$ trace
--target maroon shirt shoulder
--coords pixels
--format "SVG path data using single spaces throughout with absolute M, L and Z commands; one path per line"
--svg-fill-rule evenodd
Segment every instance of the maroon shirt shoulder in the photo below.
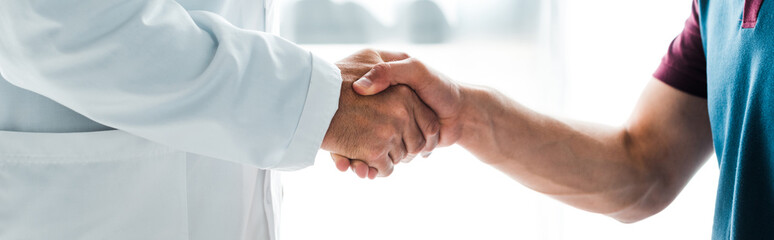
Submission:
M 707 84 L 706 61 L 705 53 L 703 47 L 699 24 L 698 12 L 696 0 L 694 1 L 692 15 L 686 22 L 683 32 L 674 39 L 670 46 L 659 67 L 653 75 L 657 79 L 679 90 L 698 97 L 707 98 Z

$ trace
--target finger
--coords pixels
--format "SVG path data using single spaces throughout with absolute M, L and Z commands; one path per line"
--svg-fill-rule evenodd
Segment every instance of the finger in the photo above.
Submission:
M 400 161 L 404 163 L 409 163 L 418 155 L 414 154 L 409 154 L 407 157 L 402 160 Z
M 408 153 L 407 151 L 405 142 L 401 139 L 396 139 L 393 144 L 394 147 L 392 149 L 389 153 L 389 157 L 393 165 L 400 161 L 406 157 Z
M 421 155 L 426 158 L 440 143 L 440 136 L 441 136 L 440 132 L 433 135 L 427 136 L 425 137 L 429 139 L 420 153 L 424 153 Z
M 366 163 L 360 160 L 352 160 L 351 165 L 351 167 L 353 171 L 359 178 L 364 178 L 367 176 L 369 167 Z
M 424 89 L 427 85 L 426 77 L 427 71 L 424 65 L 420 62 L 412 58 L 408 58 L 400 61 L 380 63 L 376 65 L 367 73 L 353 84 L 354 90 L 361 95 L 372 95 L 380 92 L 392 85 L 401 84 L 405 84 L 415 90 L 419 90 Z
M 393 153 L 391 151 L 389 154 L 388 152 L 388 157 L 393 164 L 395 164 L 400 161 L 400 159 L 396 157 L 393 157 Z
M 350 166 L 350 159 L 334 153 L 330 153 L 333 160 L 335 164 L 337 169 L 342 172 L 345 172 Z
M 411 57 L 407 54 L 402 52 L 389 51 L 381 50 L 377 50 L 378 55 L 379 54 L 383 61 L 387 62 L 398 61 L 410 58 Z
M 390 68 L 390 63 L 379 63 L 361 78 L 353 83 L 353 88 L 356 93 L 363 95 L 373 95 L 383 91 L 393 84 L 390 77 L 391 73 Z
M 378 174 L 378 170 L 375 168 L 371 168 L 373 167 L 369 168 L 368 177 L 368 178 L 372 180 L 375 179 Z
M 391 154 L 384 154 L 383 157 L 376 159 L 372 160 L 367 164 L 370 166 L 376 168 L 378 172 L 377 176 L 380 177 L 385 177 L 390 176 L 394 169 L 394 165 L 389 155 Z
M 425 144 L 417 152 L 430 152 L 434 150 L 439 143 L 440 137 L 440 131 L 441 127 L 439 119 L 435 112 L 428 107 L 425 103 L 421 102 L 417 102 L 414 106 L 414 116 L 417 127 L 422 134 L 425 140 Z
M 427 114 L 425 113 L 418 113 L 424 115 L 422 116 L 416 116 L 417 112 L 413 109 L 412 110 L 414 116 L 410 116 L 409 124 L 404 128 L 404 132 L 402 136 L 403 141 L 406 150 L 408 154 L 413 154 L 415 155 L 419 153 L 425 148 L 426 142 L 425 135 L 420 127 L 421 123 L 416 122 L 423 118 L 431 117 L 432 116 L 423 116 Z

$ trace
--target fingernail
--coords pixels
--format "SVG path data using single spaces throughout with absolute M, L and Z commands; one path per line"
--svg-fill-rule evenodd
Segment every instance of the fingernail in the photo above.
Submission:
M 369 88 L 373 85 L 372 81 L 366 78 L 362 78 L 360 79 L 353 84 L 356 84 L 363 88 Z
M 422 155 L 423 158 L 427 158 L 433 153 L 431 152 L 423 152 Z

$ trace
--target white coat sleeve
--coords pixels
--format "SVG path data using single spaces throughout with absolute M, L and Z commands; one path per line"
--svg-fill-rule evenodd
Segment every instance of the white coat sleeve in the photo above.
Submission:
M 251 165 L 266 169 L 295 170 L 311 165 L 338 105 L 341 77 L 338 68 L 291 43 L 274 35 L 236 28 L 214 13 L 202 11 L 188 11 L 173 0 L 0 0 L 0 73 L 12 84 L 50 98 L 97 122 L 183 151 Z

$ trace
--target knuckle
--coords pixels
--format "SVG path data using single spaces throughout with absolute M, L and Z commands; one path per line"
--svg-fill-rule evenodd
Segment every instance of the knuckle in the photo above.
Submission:
M 405 159 L 407 157 L 408 153 L 407 154 L 406 150 L 402 149 L 398 149 L 397 151 L 397 155 L 399 156 L 396 156 L 398 159 L 399 160 Z
M 393 109 L 392 113 L 395 118 L 401 120 L 401 122 L 405 123 L 406 121 L 407 123 L 410 118 L 410 115 L 409 110 L 402 106 L 398 105 L 395 105 L 397 106 Z
M 426 141 L 424 138 L 419 138 L 413 143 L 415 144 L 407 146 L 407 150 L 409 154 L 416 154 L 420 153 L 422 149 L 424 149 L 425 146 L 427 142 Z
M 372 48 L 365 48 L 359 51 L 360 54 L 369 54 L 373 55 L 374 54 L 378 55 L 378 51 L 376 49 Z
M 395 143 L 395 152 L 397 156 L 396 156 L 398 159 L 399 160 L 406 158 L 408 154 L 408 150 L 406 145 L 404 145 L 409 143 L 404 143 L 404 141 L 400 140 Z
M 439 122 L 434 120 L 435 121 L 430 121 L 427 125 L 425 131 L 426 129 L 428 135 L 435 135 L 440 133 L 441 127 L 440 123 Z
M 369 165 L 375 168 L 381 172 L 381 171 L 386 169 L 392 164 L 387 156 L 383 154 L 382 154 L 377 157 L 369 161 Z
M 387 124 L 383 126 L 375 129 L 374 131 L 375 131 L 374 135 L 381 141 L 391 140 L 395 134 L 395 130 L 393 130 L 390 126 L 389 128 Z
M 381 85 L 386 84 L 388 87 L 390 83 L 389 73 L 390 74 L 391 68 L 389 64 L 383 63 L 379 63 L 375 65 L 371 68 L 371 69 L 366 75 L 367 79 L 368 78 L 376 84 L 380 84 Z
M 372 69 L 373 74 L 378 78 L 376 79 L 381 79 L 381 77 L 384 77 L 390 72 L 391 68 L 390 64 L 388 63 L 379 63 L 375 65 L 374 65 Z

